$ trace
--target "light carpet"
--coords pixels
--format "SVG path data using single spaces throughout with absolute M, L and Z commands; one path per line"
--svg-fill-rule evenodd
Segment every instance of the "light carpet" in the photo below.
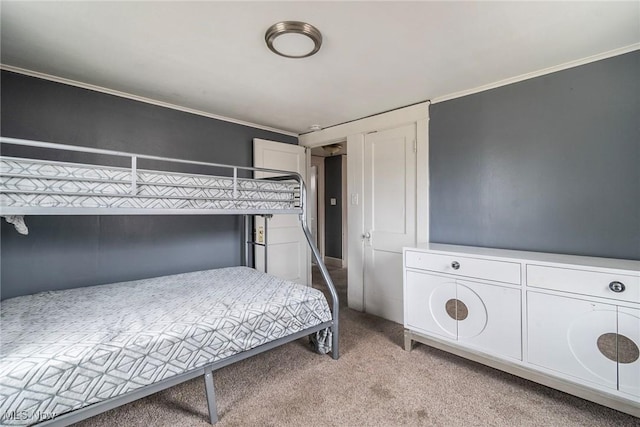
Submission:
M 640 426 L 640 419 L 616 411 L 420 344 L 410 353 L 403 349 L 403 329 L 401 325 L 343 307 L 341 314 L 341 357 L 337 361 L 310 351 L 305 338 L 216 371 L 214 377 L 218 402 L 219 426 L 398 426 L 403 425 L 450 426 Z M 114 426 L 207 426 L 208 413 L 203 380 L 199 378 L 78 423 L 82 427 Z M 331 274 L 338 286 L 342 304 L 346 303 L 346 270 L 332 270 Z

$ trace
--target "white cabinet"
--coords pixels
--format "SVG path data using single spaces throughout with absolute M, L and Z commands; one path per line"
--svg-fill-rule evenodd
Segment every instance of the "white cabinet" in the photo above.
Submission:
M 405 263 L 406 267 L 436 272 L 441 273 L 452 274 L 458 277 L 467 277 L 492 281 L 510 283 L 518 285 L 521 283 L 521 268 L 518 263 L 475 258 L 467 256 L 429 253 L 411 250 L 405 251 Z
M 623 307 L 570 297 L 544 294 L 536 292 L 529 292 L 527 300 L 528 312 L 528 340 L 529 344 L 528 361 L 531 363 L 629 394 L 640 397 L 640 310 Z
M 529 292 L 527 296 L 528 320 L 528 361 L 533 364 L 595 383 L 613 389 L 617 388 L 616 342 L 609 339 L 600 339 L 607 334 L 615 334 L 617 326 L 616 305 L 603 304 L 572 298 Z
M 554 267 L 526 264 L 528 286 L 582 295 L 636 303 L 640 302 L 640 275 L 633 275 L 616 271 L 610 271 L 604 272 L 578 268 L 573 266 L 561 267 Z M 620 286 L 617 290 L 614 285 Z
M 618 356 L 619 388 L 620 391 L 634 396 L 640 399 L 640 309 L 618 307 L 618 340 L 617 344 Z
M 521 299 L 520 290 L 497 285 L 479 283 L 459 279 L 454 276 L 442 276 L 407 270 L 405 281 L 405 326 L 418 331 L 434 334 L 486 352 L 521 359 Z
M 529 343 L 529 362 L 635 396 L 640 396 L 640 309 L 622 306 L 621 304 L 640 302 L 640 275 L 612 269 L 604 271 L 574 266 L 545 266 L 532 263 L 526 265 L 528 291 L 527 296 Z M 545 354 L 544 345 L 551 347 L 553 351 Z
M 521 290 L 500 286 L 462 281 L 458 281 L 457 292 L 457 299 L 465 304 L 468 309 L 468 318 L 458 321 L 458 341 L 462 343 L 488 352 L 520 360 L 522 356 L 521 333 Z
M 451 305 L 448 301 L 455 301 L 456 295 L 456 283 L 454 279 L 440 277 L 413 271 L 407 271 L 405 281 L 405 327 L 428 333 L 432 333 L 452 339 L 457 339 L 457 321 L 447 311 L 447 304 Z
M 631 414 L 640 417 L 640 261 L 607 259 L 431 244 L 423 248 L 404 248 L 404 305 L 405 347 L 410 350 L 414 341 L 421 342 Z

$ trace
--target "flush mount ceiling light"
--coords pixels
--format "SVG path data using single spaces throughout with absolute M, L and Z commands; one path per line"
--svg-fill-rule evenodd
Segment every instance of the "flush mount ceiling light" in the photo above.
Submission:
M 281 56 L 289 58 L 303 58 L 308 57 L 316 53 L 320 49 L 322 42 L 322 36 L 319 30 L 313 26 L 307 23 L 298 21 L 283 21 L 273 25 L 266 31 L 265 38 L 266 43 L 271 51 Z
M 334 155 L 338 153 L 343 148 L 341 144 L 330 144 L 332 145 L 327 145 L 322 147 L 322 148 L 326 153 L 330 155 Z

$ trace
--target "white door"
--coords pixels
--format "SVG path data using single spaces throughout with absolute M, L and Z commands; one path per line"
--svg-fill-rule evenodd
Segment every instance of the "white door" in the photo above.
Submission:
M 416 245 L 416 130 L 415 123 L 393 129 L 366 134 L 364 144 L 364 282 L 364 311 L 403 324 L 402 247 Z
M 265 219 L 261 217 L 255 217 L 255 241 L 266 244 L 267 254 L 267 260 L 266 271 L 273 275 L 305 285 L 310 284 L 310 251 L 299 220 L 298 215 L 275 215 L 270 219 Z M 254 139 L 254 166 L 275 169 L 299 172 L 304 178 L 306 169 L 306 156 L 304 147 L 259 139 Z M 264 247 L 256 246 L 255 253 L 255 265 L 258 270 L 265 271 L 264 256 Z M 265 177 L 273 174 L 256 173 L 256 177 Z M 265 231 L 265 220 L 267 222 Z

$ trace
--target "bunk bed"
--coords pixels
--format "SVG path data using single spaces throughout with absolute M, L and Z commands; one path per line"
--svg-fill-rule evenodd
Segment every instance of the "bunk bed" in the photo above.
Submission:
M 26 215 L 240 215 L 244 216 L 245 266 L 218 269 L 126 282 L 25 295 L 3 301 L 0 358 L 0 425 L 68 425 L 199 376 L 204 378 L 210 423 L 218 421 L 212 371 L 308 335 L 335 359 L 339 358 L 338 296 L 306 223 L 306 189 L 301 175 L 281 170 L 232 166 L 1 137 L 0 146 L 9 146 L 20 155 L 0 156 L 0 215 L 15 226 L 18 233 L 28 234 Z M 250 267 L 250 219 L 251 215 L 296 214 L 327 287 L 331 302 L 330 308 L 322 291 L 283 280 Z M 61 152 L 125 160 L 127 167 L 102 164 L 50 160 L 33 154 L 33 150 L 53 152 L 58 159 Z M 222 176 L 178 171 L 174 168 L 148 169 L 137 168 L 141 160 L 151 164 L 167 164 L 223 170 Z

